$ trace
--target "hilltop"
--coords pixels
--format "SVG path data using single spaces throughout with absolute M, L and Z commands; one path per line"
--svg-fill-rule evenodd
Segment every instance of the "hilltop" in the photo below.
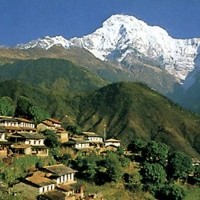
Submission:
M 124 145 L 128 145 L 132 138 L 137 136 L 147 140 L 157 140 L 166 143 L 174 148 L 179 149 L 193 156 L 200 150 L 198 146 L 200 127 L 199 129 L 200 118 L 192 113 L 185 110 L 165 97 L 144 85 L 140 83 L 128 83 L 123 82 L 119 83 L 111 84 L 96 91 L 82 100 L 80 108 L 80 113 L 77 121 L 84 130 L 94 130 L 103 135 L 103 131 L 106 125 L 107 137 L 116 137 L 122 140 Z

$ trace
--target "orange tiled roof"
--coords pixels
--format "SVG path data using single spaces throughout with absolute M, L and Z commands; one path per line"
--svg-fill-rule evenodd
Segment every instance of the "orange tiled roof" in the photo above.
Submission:
M 57 120 L 52 118 L 47 118 L 49 119 L 44 120 L 47 121 L 45 120 L 53 122 L 54 123 L 61 124 L 61 122 Z

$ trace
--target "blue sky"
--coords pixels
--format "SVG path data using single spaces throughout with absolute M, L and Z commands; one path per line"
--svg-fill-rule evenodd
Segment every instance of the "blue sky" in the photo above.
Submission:
M 67 38 L 78 37 L 88 34 L 94 31 L 99 27 L 101 27 L 103 21 L 104 21 L 113 14 L 125 14 L 132 15 L 146 22 L 151 25 L 158 25 L 166 29 L 171 36 L 177 38 L 187 38 L 200 37 L 200 0 L 0 0 L 0 45 L 4 45 L 11 46 L 20 43 L 24 43 L 34 39 L 40 38 L 48 35 L 50 36 L 61 35 Z

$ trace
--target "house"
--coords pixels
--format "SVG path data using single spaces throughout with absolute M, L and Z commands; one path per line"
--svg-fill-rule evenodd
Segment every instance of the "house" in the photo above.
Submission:
M 56 128 L 57 130 L 56 129 L 56 134 L 58 138 L 58 141 L 61 143 L 66 143 L 69 139 L 69 134 L 64 128 L 60 127 L 61 128 Z
M 11 133 L 26 131 L 29 132 L 35 131 L 35 124 L 29 120 L 22 118 L 16 118 L 4 116 L 0 116 L 0 127 L 3 127 L 4 128 L 6 132 Z
M 74 180 L 74 176 L 77 171 L 72 169 L 71 168 L 66 166 L 62 164 L 56 164 L 58 165 L 54 165 L 43 167 L 43 171 L 49 174 L 49 177 L 54 179 L 55 180 L 57 185 L 60 184 L 64 184 L 62 183 L 69 184 L 76 183 L 75 178 Z
M 10 138 L 10 141 L 14 143 L 16 143 L 11 146 L 12 150 L 13 148 L 14 153 L 21 152 L 23 152 L 23 154 L 30 154 L 40 156 L 48 156 L 48 149 L 44 144 L 45 137 L 36 132 L 29 133 L 25 132 L 20 132 L 22 133 L 17 133 L 13 134 Z M 31 154 L 29 150 L 30 149 L 26 149 L 30 146 L 31 148 Z M 25 150 L 22 150 L 23 148 Z M 21 147 L 22 149 L 20 149 Z
M 83 196 L 83 189 L 79 183 L 78 185 L 74 178 L 76 171 L 62 164 L 55 164 L 57 165 L 46 166 L 44 167 L 40 170 L 35 172 L 28 177 L 27 177 L 25 181 L 26 183 L 27 184 L 32 186 L 35 191 L 35 189 L 37 190 L 37 194 L 41 194 L 43 195 L 39 195 L 38 199 L 58 199 L 58 197 L 63 197 L 60 199 L 70 199 L 70 197 L 75 196 L 75 195 L 80 197 Z
M 102 147 L 103 145 L 103 137 L 102 137 L 99 135 L 93 132 L 83 132 L 83 134 L 86 140 L 89 141 L 91 147 L 98 148 Z
M 64 185 L 60 187 L 57 187 L 56 190 L 50 191 L 44 194 L 38 196 L 37 200 L 53 200 L 57 199 L 62 200 L 76 200 L 84 199 L 84 195 L 83 186 L 77 183 L 76 183 L 72 185 Z
M 32 153 L 31 145 L 27 144 L 22 144 L 18 143 L 20 144 L 13 144 L 11 145 L 11 149 L 14 154 L 27 155 L 31 155 Z
M 60 143 L 64 143 L 68 141 L 69 140 L 68 136 L 68 132 L 63 128 L 61 126 L 61 122 L 60 122 L 57 120 L 51 118 L 47 118 L 49 119 L 46 119 L 37 125 L 37 130 L 38 132 L 42 132 L 46 130 L 50 130 L 55 131 L 56 135 L 58 136 L 58 140 Z
M 87 141 L 82 138 L 71 138 L 66 144 L 70 147 L 80 150 L 81 149 L 86 149 L 90 148 L 90 144 L 89 141 Z
M 121 145 L 121 144 L 120 140 L 115 139 L 111 138 L 106 140 L 105 141 L 104 143 L 105 147 L 111 146 L 116 147 L 120 147 Z
M 46 193 L 46 192 L 54 190 L 56 186 L 56 182 L 55 181 L 50 179 L 46 177 L 46 174 L 40 171 L 35 172 L 32 176 L 26 178 L 26 183 L 28 183 L 28 184 L 33 186 L 33 187 L 37 188 L 38 194 Z
M 8 142 L 5 138 L 5 130 L 1 129 L 0 130 L 0 158 L 7 157 L 9 151 L 10 143 L 11 142 Z
M 47 129 L 52 130 L 56 130 L 57 128 L 61 128 L 61 122 L 58 121 L 58 120 L 51 118 L 49 118 L 42 121 L 42 122 L 37 125 L 37 128 L 39 131 L 43 131 Z

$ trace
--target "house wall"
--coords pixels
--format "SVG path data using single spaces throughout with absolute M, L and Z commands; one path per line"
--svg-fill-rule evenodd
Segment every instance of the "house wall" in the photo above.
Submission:
M 89 141 L 94 142 L 103 142 L 103 139 L 100 137 L 90 137 L 89 135 L 88 139 Z
M 36 145 L 36 146 L 41 145 L 43 146 L 44 144 L 44 139 L 27 139 L 25 142 L 25 144 L 29 144 L 33 146 Z
M 24 153 L 25 155 L 29 155 L 33 153 L 32 152 L 31 147 L 27 147 L 29 148 L 24 149 Z
M 74 181 L 74 173 L 68 173 L 70 174 L 63 175 L 56 179 L 56 183 L 58 184 L 63 183 L 70 182 Z
M 37 125 L 37 130 L 39 131 L 43 131 L 48 129 L 49 130 L 55 130 L 55 128 L 54 127 L 50 127 L 42 123 L 41 123 Z
M 5 140 L 5 133 L 0 133 L 0 140 Z
M 90 147 L 89 143 L 78 143 L 80 144 L 75 144 L 75 148 L 80 149 L 85 148 L 89 148 Z
M 51 185 L 47 185 L 39 188 L 39 194 L 46 193 L 47 192 L 55 189 L 55 184 L 49 184 Z
M 59 138 L 59 142 L 64 143 L 68 141 L 69 140 L 68 136 L 68 132 L 61 132 L 63 133 L 59 133 L 58 136 Z
M 111 146 L 111 145 L 116 147 L 120 147 L 120 142 L 105 142 L 105 148 L 107 146 Z
M 5 148 L 1 148 L 0 146 L 0 158 L 8 157 L 7 156 L 7 149 Z
M 43 148 L 39 149 L 40 148 L 34 149 L 34 147 L 32 147 L 32 154 L 34 154 L 38 156 L 48 156 L 49 150 L 47 149 L 41 149 Z
M 4 126 L 17 127 L 22 127 L 35 128 L 35 125 L 31 123 L 19 122 L 15 122 L 3 121 L 5 122 L 1 122 L 0 125 L 0 126 Z

